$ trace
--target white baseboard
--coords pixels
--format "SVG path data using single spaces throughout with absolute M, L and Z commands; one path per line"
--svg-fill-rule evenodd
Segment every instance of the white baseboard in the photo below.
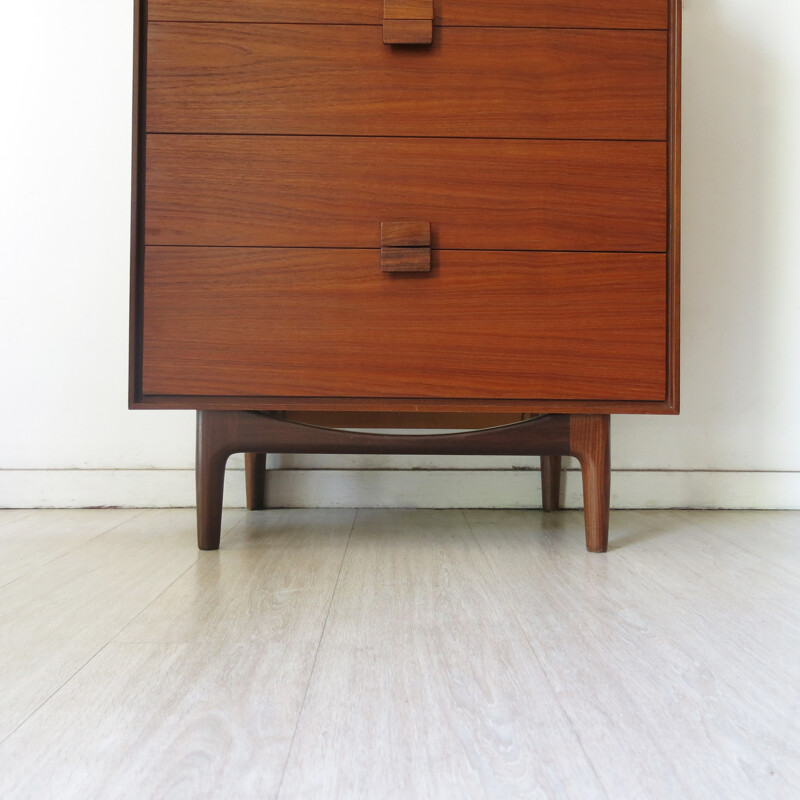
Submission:
M 537 470 L 366 469 L 342 470 L 318 469 L 280 469 L 269 472 L 267 501 L 271 507 L 339 507 L 518 508 L 537 507 L 540 503 L 540 478 Z M 0 508 L 159 507 L 185 507 L 195 505 L 193 470 L 0 470 Z M 800 509 L 800 472 L 763 472 L 620 470 L 612 473 L 612 506 L 616 508 L 713 508 Z M 225 506 L 244 507 L 244 478 L 242 469 L 229 469 L 226 476 Z M 568 470 L 564 481 L 565 508 L 582 507 L 581 479 L 577 470 Z

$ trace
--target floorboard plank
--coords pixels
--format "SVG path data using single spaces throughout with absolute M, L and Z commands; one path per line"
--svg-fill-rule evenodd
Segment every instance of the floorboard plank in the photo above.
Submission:
M 37 509 L 27 508 L 12 509 L 8 508 L 2 508 L 0 511 L 0 529 L 9 524 L 23 518 L 37 513 Z
M 299 632 L 291 627 L 281 636 L 247 643 L 211 641 L 198 644 L 110 643 L 0 748 L 0 763 L 14 766 L 0 772 L 0 796 L 7 798 L 49 798 L 63 800 L 94 798 L 245 798 L 274 799 L 309 676 L 296 655 L 316 648 L 293 638 Z
M 380 797 L 385 798 L 541 798 L 564 797 L 602 798 L 606 796 L 533 651 L 499 602 L 498 585 L 459 511 L 359 511 L 287 768 L 280 798 Z
M 194 510 L 181 509 L 145 512 L 30 572 L 0 589 L 0 684 L 0 741 L 6 737 L 176 579 L 197 560 Z M 224 524 L 229 527 L 240 519 L 244 512 L 227 512 Z
M 196 562 L 146 607 L 107 647 L 0 747 L 0 763 L 16 764 L 14 771 L 0 778 L 0 796 L 46 797 L 48 787 L 59 786 L 59 798 L 114 797 L 199 797 L 272 798 L 277 793 L 355 514 L 351 511 L 292 510 L 252 513 L 224 537 L 221 550 L 196 554 Z M 103 769 L 93 768 L 98 750 L 103 752 Z M 193 537 L 178 546 L 196 553 Z M 166 556 L 174 544 L 164 543 Z
M 748 552 L 791 572 L 796 576 L 800 576 L 800 512 L 796 511 L 691 511 L 675 512 L 678 516 L 689 521 L 694 526 L 722 538 Z
M 299 613 L 295 605 L 303 602 L 303 612 L 317 616 L 328 608 L 355 515 L 353 510 L 339 509 L 333 510 L 295 509 L 291 510 L 273 510 L 251 513 L 224 538 L 220 550 L 201 554 L 196 564 L 189 570 L 116 637 L 118 642 L 195 642 L 207 640 L 246 641 L 257 639 L 271 630 L 271 624 L 288 613 Z M 308 597 L 291 599 L 290 594 L 306 590 Z
M 0 588 L 9 583 L 119 525 L 143 513 L 141 509 L 114 509 L 92 510 L 83 509 L 61 510 L 40 510 L 0 511 L 0 545 L 3 555 L 0 565 Z
M 581 515 L 568 512 L 548 517 L 537 527 L 529 515 L 518 512 L 467 512 L 467 516 L 496 573 L 506 584 L 519 619 L 600 774 L 609 797 L 660 797 L 701 798 L 730 796 L 733 786 L 742 798 L 789 797 L 795 781 L 797 728 L 795 710 L 798 699 L 796 673 L 777 670 L 764 682 L 753 652 L 732 645 L 753 632 L 749 623 L 733 614 L 717 616 L 691 563 L 707 547 L 717 562 L 717 577 L 726 573 L 726 557 L 736 561 L 735 548 L 719 548 L 673 513 L 613 512 L 614 546 L 605 559 L 585 553 L 575 534 Z M 797 651 L 773 629 L 772 656 L 787 661 Z
M 585 553 L 581 512 L 368 510 L 314 509 L 225 512 L 222 549 L 198 554 L 193 509 L 140 513 L 109 529 L 112 511 L 0 514 L 0 545 L 30 566 L 0 592 L 0 798 L 134 798 L 144 800 L 172 797 L 299 798 L 598 798 L 794 800 L 800 780 L 800 600 L 796 512 L 612 512 L 611 550 L 606 556 Z

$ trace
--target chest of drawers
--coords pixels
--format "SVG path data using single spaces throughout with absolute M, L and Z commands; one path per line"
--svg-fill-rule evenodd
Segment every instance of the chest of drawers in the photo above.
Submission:
M 198 500 L 201 547 L 217 547 L 222 468 L 229 452 L 247 451 L 252 506 L 263 478 L 260 452 L 522 452 L 542 455 L 548 507 L 557 506 L 559 455 L 572 453 L 582 459 L 589 549 L 605 550 L 608 500 L 608 414 L 678 412 L 679 102 L 680 0 L 139 0 L 136 9 L 131 365 L 131 407 L 198 409 Z M 340 423 L 410 424 L 444 412 L 455 427 L 492 424 L 533 414 L 539 418 L 489 432 L 440 437 L 353 435 L 320 426 L 320 413 L 340 413 Z

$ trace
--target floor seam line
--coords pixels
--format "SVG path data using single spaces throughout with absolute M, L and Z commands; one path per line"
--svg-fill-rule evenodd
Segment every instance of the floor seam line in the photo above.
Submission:
M 46 561 L 42 562 L 6 583 L 0 584 L 0 590 L 12 585 L 18 581 L 27 577 L 38 569 L 45 567 L 54 563 L 58 560 L 74 553 L 84 547 L 122 526 L 153 510 L 149 508 L 138 509 L 137 513 L 80 543 Z M 77 510 L 93 510 L 91 509 L 74 509 Z M 32 513 L 37 513 L 35 508 Z M 71 509 L 59 509 L 62 510 L 73 510 Z M 27 520 L 27 516 L 23 518 Z
M 118 637 L 122 635 L 126 629 L 132 625 L 137 620 L 173 586 L 198 564 L 199 560 L 197 558 L 182 571 L 159 592 L 136 614 L 117 631 L 110 639 L 108 643 L 123 644 L 127 643 L 118 641 Z
M 196 551 L 194 561 L 190 564 L 165 587 L 133 617 L 110 639 L 109 643 L 122 644 L 128 643 L 117 641 L 119 636 L 140 617 L 171 588 L 199 563 L 199 556 Z M 221 535 L 221 541 L 246 519 L 245 514 Z
M 677 513 L 681 514 L 686 521 L 701 534 L 713 536 L 716 540 L 722 543 L 735 546 L 742 553 L 749 557 L 757 558 L 764 564 L 768 564 L 773 567 L 778 569 L 785 575 L 790 578 L 797 578 L 797 573 L 790 569 L 787 569 L 784 564 L 778 562 L 767 558 L 757 551 L 748 549 L 735 540 L 727 537 L 710 528 L 698 523 L 691 518 L 694 511 L 706 511 L 698 509 L 676 509 Z
M 587 752 L 581 735 L 572 717 L 565 708 L 559 695 L 547 671 L 542 664 L 534 646 L 521 623 L 514 603 L 509 602 L 508 605 L 511 609 L 516 626 L 551 691 L 553 697 L 579 744 L 587 764 L 594 775 L 598 786 L 607 800 L 611 800 L 606 787 L 593 760 Z M 466 511 L 462 510 L 462 514 L 465 522 L 487 564 L 491 574 L 506 599 L 510 601 L 510 593 L 504 580 L 499 577 L 487 555 L 467 516 Z
M 20 730 L 25 725 L 51 700 L 70 683 L 74 680 L 77 675 L 82 671 L 112 643 L 110 639 L 95 652 L 40 703 L 17 725 L 4 738 L 0 740 L 0 745 L 4 744 Z
M 353 532 L 360 509 L 354 509 L 353 517 L 334 586 L 332 592 L 321 633 L 317 645 L 303 696 L 292 737 L 276 794 L 276 800 L 280 800 L 285 777 L 295 744 L 296 737 L 306 704 L 307 698 L 316 668 L 318 656 L 328 627 L 330 612 L 334 602 Z

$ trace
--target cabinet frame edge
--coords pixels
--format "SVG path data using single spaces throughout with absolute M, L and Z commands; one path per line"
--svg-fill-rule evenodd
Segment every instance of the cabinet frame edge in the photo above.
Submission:
M 142 375 L 142 342 L 144 263 L 145 243 L 144 239 L 145 223 L 146 111 L 147 18 L 147 0 L 134 0 L 133 54 L 134 58 L 132 97 L 132 170 L 131 193 L 131 234 L 129 320 L 129 409 L 140 408 L 143 400 L 141 383 Z
M 670 0 L 668 52 L 668 95 L 667 100 L 668 122 L 668 188 L 667 295 L 667 372 L 666 405 L 670 413 L 678 414 L 680 410 L 680 307 L 681 217 L 681 84 L 682 36 L 682 0 Z
M 145 249 L 146 87 L 148 0 L 134 0 L 134 43 L 132 138 L 132 189 L 129 342 L 129 409 L 136 409 L 341 410 L 345 409 L 408 411 L 510 411 L 564 413 L 678 414 L 680 409 L 680 252 L 681 175 L 681 82 L 682 0 L 669 0 L 667 109 L 668 113 L 667 147 L 668 215 L 667 240 L 667 307 L 666 392 L 664 401 L 554 400 L 529 400 L 381 398 L 229 397 L 145 395 L 142 391 L 143 342 L 144 262 Z

